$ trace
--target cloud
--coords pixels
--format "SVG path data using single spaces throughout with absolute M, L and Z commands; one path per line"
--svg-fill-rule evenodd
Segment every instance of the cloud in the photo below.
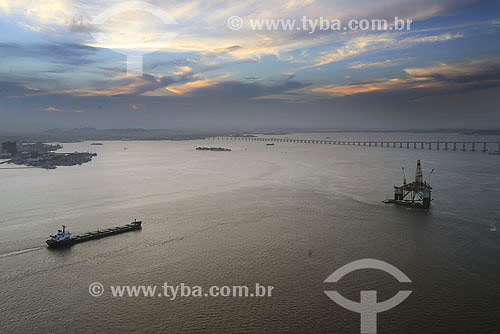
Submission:
M 26 17 L 29 21 L 44 25 L 57 26 L 65 26 L 69 24 L 75 16 L 76 9 L 73 1 L 55 0 L 48 1 L 40 0 L 18 0 L 14 1 L 4 0 L 0 0 L 0 14 L 2 11 L 4 15 L 20 15 Z
M 312 84 L 305 82 L 301 82 L 293 80 L 285 80 L 270 84 L 264 84 L 260 82 L 242 82 L 232 80 L 234 81 L 223 81 L 197 88 L 189 92 L 189 97 L 203 98 L 210 100 L 218 100 L 223 99 L 227 100 L 240 99 L 256 99 L 279 94 L 289 93 L 309 86 Z
M 211 53 L 217 55 L 226 54 L 230 53 L 235 52 L 242 49 L 242 47 L 238 45 L 233 45 L 233 46 L 218 48 L 214 49 Z
M 314 1 L 316 0 L 290 0 L 286 2 L 283 7 L 288 10 L 300 8 L 308 6 L 316 2 Z
M 347 85 L 325 85 L 311 90 L 316 93 L 324 93 L 333 97 L 339 97 L 366 93 L 396 91 L 428 89 L 441 92 L 451 92 L 487 88 L 500 85 L 500 57 L 494 58 L 482 59 L 475 59 L 453 64 L 441 63 L 427 67 L 404 69 L 408 76 L 401 78 L 384 78 Z
M 192 72 L 194 70 L 191 67 L 187 66 L 182 66 L 178 67 L 179 71 L 175 72 L 173 72 L 173 74 L 181 76 Z
M 55 112 L 62 113 L 66 112 L 65 110 L 58 108 L 56 108 L 51 106 L 49 107 L 43 108 L 40 110 L 44 111 Z M 75 109 L 68 112 L 75 113 L 82 113 L 85 111 L 81 109 Z
M 384 67 L 392 65 L 392 60 L 387 60 L 379 62 L 363 63 L 355 63 L 350 65 L 349 68 L 350 69 L 363 69 L 377 67 Z
M 169 96 L 168 92 L 174 93 L 180 95 L 184 95 L 201 88 L 215 85 L 229 77 L 229 73 L 209 78 L 205 78 L 202 74 L 194 72 L 192 68 L 188 66 L 177 67 L 179 71 L 174 72 L 174 76 L 167 76 L 144 73 L 142 76 L 129 76 L 125 73 L 120 71 L 116 71 L 112 68 L 108 70 L 119 73 L 112 78 L 93 82 L 91 87 L 83 88 L 60 89 L 50 90 L 40 90 L 30 91 L 25 94 L 27 96 L 41 96 L 54 95 L 78 97 L 85 97 L 108 96 L 116 97 L 121 96 Z M 134 105 L 139 106 L 139 104 Z
M 229 73 L 222 76 L 211 79 L 202 79 L 189 82 L 179 85 L 173 85 L 166 88 L 167 90 L 176 94 L 183 95 L 194 91 L 199 89 L 217 85 L 219 81 L 227 78 L 230 74 Z
M 69 38 L 77 43 L 100 48 L 114 48 L 120 46 L 132 49 L 142 48 L 167 51 L 185 51 L 222 56 L 230 55 L 239 59 L 261 57 L 265 55 L 275 55 L 292 50 L 302 49 L 307 45 L 320 45 L 327 40 L 338 40 L 338 34 L 333 33 L 313 38 L 307 34 L 287 32 L 275 32 L 266 34 L 244 29 L 238 32 L 227 29 L 227 18 L 234 15 L 242 17 L 247 23 L 249 19 L 283 18 L 322 17 L 338 19 L 344 21 L 354 17 L 359 18 L 410 18 L 414 20 L 422 20 L 472 6 L 483 1 L 479 0 L 442 0 L 437 3 L 431 0 L 391 0 L 367 1 L 354 4 L 350 1 L 312 0 L 268 1 L 249 0 L 244 3 L 232 0 L 212 1 L 176 1 L 158 6 L 176 19 L 180 24 L 167 27 L 149 13 L 141 11 L 133 11 L 112 17 L 105 25 L 93 26 L 91 22 L 93 18 L 121 2 L 112 0 L 96 1 L 66 0 L 54 0 L 49 2 L 41 0 L 0 0 L 0 12 L 7 16 L 19 16 L 19 21 L 34 30 L 55 32 L 59 36 L 69 32 Z M 102 43 L 95 42 L 89 34 L 82 34 L 81 31 L 103 33 L 106 37 L 106 41 Z M 180 37 L 173 40 L 165 41 L 161 37 L 167 31 L 177 32 Z
M 500 57 L 493 57 L 491 58 L 483 58 L 475 59 L 453 64 L 447 64 L 443 62 L 438 63 L 432 66 L 420 68 L 406 68 L 404 72 L 413 77 L 432 77 L 437 79 L 462 81 L 465 79 L 486 79 L 486 77 L 490 76 L 490 78 L 496 78 L 500 72 Z
M 66 112 L 62 109 L 61 109 L 53 107 L 46 107 L 41 109 L 42 111 L 59 112 Z M 69 112 L 76 113 L 83 113 L 84 111 L 85 110 L 77 109 L 76 110 L 72 110 Z
M 32 44 L 12 43 L 0 43 L 0 51 L 4 57 L 11 57 L 16 59 L 23 58 L 35 59 L 37 62 L 44 61 L 51 63 L 55 63 L 59 65 L 67 65 L 73 67 L 77 67 L 95 63 L 95 62 L 99 61 L 93 57 L 97 55 L 99 49 L 76 43 L 57 43 L 47 42 L 43 43 Z
M 411 79 L 403 79 L 395 78 L 389 79 L 383 78 L 385 79 L 378 79 L 368 82 L 349 85 L 327 85 L 319 87 L 312 89 L 313 92 L 318 93 L 325 93 L 329 95 L 329 96 L 338 97 L 358 94 L 365 93 L 369 93 L 377 91 L 383 91 L 395 89 L 402 89 L 403 87 L 410 88 L 414 88 L 415 81 Z
M 424 43 L 432 43 L 452 40 L 464 37 L 463 34 L 455 33 L 457 34 L 445 33 L 437 35 L 421 36 L 413 36 L 398 38 L 400 36 L 393 33 L 383 33 L 385 34 L 368 35 L 356 37 L 348 41 L 342 46 L 330 52 L 323 52 L 323 55 L 316 60 L 312 67 L 317 67 L 340 61 L 372 51 L 384 49 L 390 49 L 405 48 Z
M 45 111 L 61 112 L 64 112 L 64 110 L 53 107 L 45 107 L 47 108 L 43 108 L 40 110 Z
M 5 81 L 0 81 L 0 96 L 11 98 L 20 98 L 34 94 L 40 92 L 40 90 L 35 88 L 28 87 L 26 83 L 19 82 Z
M 130 77 L 125 74 L 121 74 L 116 77 L 105 82 L 94 83 L 94 88 L 85 88 L 61 90 L 55 90 L 36 93 L 30 95 L 68 95 L 78 97 L 105 96 L 120 96 L 131 95 L 129 96 L 139 95 L 156 90 L 160 88 L 164 88 L 175 82 L 175 79 L 171 77 L 157 76 L 150 74 L 144 74 L 141 76 Z

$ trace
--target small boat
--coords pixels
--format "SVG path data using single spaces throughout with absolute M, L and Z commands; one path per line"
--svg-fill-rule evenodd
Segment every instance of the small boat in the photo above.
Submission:
M 495 224 L 491 224 L 490 227 L 490 231 L 492 232 L 496 232 L 497 230 L 497 226 Z

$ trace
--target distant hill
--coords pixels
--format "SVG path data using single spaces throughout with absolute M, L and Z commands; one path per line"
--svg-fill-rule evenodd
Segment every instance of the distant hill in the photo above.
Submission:
M 500 129 L 438 129 L 430 130 L 418 129 L 396 130 L 315 130 L 293 129 L 271 130 L 242 130 L 237 132 L 219 131 L 208 131 L 197 129 L 173 130 L 167 129 L 145 129 L 139 128 L 117 129 L 98 129 L 91 127 L 85 127 L 66 130 L 56 128 L 30 134 L 15 134 L 0 129 L 0 142 L 11 140 L 21 142 L 72 142 L 85 141 L 128 140 L 192 140 L 215 136 L 252 136 L 251 133 L 257 133 L 271 135 L 282 135 L 290 133 L 329 132 L 385 132 L 436 133 L 455 133 L 467 135 L 500 135 Z
M 108 140 L 179 140 L 200 139 L 209 136 L 217 135 L 216 134 L 200 131 L 187 130 L 183 131 L 178 130 L 158 129 L 151 130 L 138 128 L 124 129 L 99 129 L 88 127 L 65 130 L 56 128 L 37 133 L 23 135 L 3 134 L 0 133 L 0 137 L 3 137 L 3 140 L 16 140 L 22 142 L 68 142 Z
M 459 132 L 466 135 L 481 135 L 485 136 L 492 135 L 500 135 L 500 130 L 498 129 L 489 129 L 484 130 L 470 129 L 464 129 Z

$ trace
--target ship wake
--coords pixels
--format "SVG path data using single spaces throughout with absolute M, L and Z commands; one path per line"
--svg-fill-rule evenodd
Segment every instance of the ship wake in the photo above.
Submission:
M 0 254 L 0 258 L 4 258 L 13 256 L 23 254 L 25 253 L 34 251 L 39 250 L 45 248 L 43 247 L 34 247 L 36 248 L 31 248 L 22 250 L 5 253 L 4 254 Z

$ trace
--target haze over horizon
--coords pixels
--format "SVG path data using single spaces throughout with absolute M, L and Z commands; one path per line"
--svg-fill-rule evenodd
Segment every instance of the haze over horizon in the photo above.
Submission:
M 412 1 L 333 1 L 305 0 L 261 2 L 210 1 L 148 1 L 174 18 L 177 24 L 165 26 L 152 14 L 135 10 L 114 15 L 106 24 L 90 24 L 95 17 L 123 1 L 27 1 L 0 0 L 0 102 L 0 130 L 11 132 L 33 132 L 56 128 L 67 129 L 90 127 L 101 129 L 202 129 L 208 131 L 251 129 L 384 129 L 495 128 L 500 122 L 498 107 L 500 88 L 500 3 L 491 0 L 433 1 L 428 0 Z M 413 19 L 410 31 L 315 31 L 252 31 L 248 25 L 248 19 L 291 18 L 299 21 L 304 17 L 346 20 L 350 18 Z M 126 34 L 141 35 L 143 40 L 156 41 L 144 56 L 144 74 L 127 76 L 127 56 L 114 50 L 131 38 Z M 246 22 L 242 30 L 230 30 L 227 23 L 230 16 L 239 16 Z M 165 42 L 157 37 L 166 31 L 178 33 L 174 39 Z M 107 35 L 105 41 L 94 39 L 99 32 Z

